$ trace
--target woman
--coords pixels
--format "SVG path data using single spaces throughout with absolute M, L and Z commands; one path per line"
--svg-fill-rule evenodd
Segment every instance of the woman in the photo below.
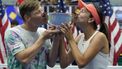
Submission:
M 65 36 L 70 47 L 70 49 L 67 53 L 64 46 L 61 46 L 65 43 L 63 43 L 63 39 L 62 42 L 60 45 L 61 45 L 59 49 L 60 49 L 60 64 L 62 68 L 65 68 L 66 67 L 75 60 L 79 68 L 92 69 L 106 69 L 109 61 L 108 62 L 109 47 L 109 43 L 107 39 L 107 35 L 106 30 L 107 32 L 106 25 L 103 23 L 102 22 L 103 20 L 99 13 L 98 14 L 97 10 L 93 4 L 86 4 L 80 0 L 79 1 L 79 3 L 80 11 L 77 13 L 78 15 L 76 22 L 75 22 L 77 27 L 81 29 L 84 34 L 84 36 L 80 37 L 80 40 L 78 41 L 75 40 L 77 39 L 74 39 L 69 25 L 63 25 L 61 26 L 61 30 Z

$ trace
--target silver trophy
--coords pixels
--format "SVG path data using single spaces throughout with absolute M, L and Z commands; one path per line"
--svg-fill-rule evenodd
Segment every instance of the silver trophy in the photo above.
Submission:
M 58 29 L 59 27 L 60 26 L 64 23 L 71 23 L 71 18 L 72 20 L 71 14 L 67 13 L 66 12 L 67 8 L 64 3 L 63 0 L 59 0 L 58 6 L 57 9 L 58 11 L 57 12 L 49 13 L 48 16 L 48 23 L 49 25 L 53 25 L 57 27 Z
M 49 25 L 53 25 L 57 27 L 58 27 L 64 23 L 71 23 L 71 19 L 72 19 L 71 15 L 67 13 L 63 13 L 57 12 L 55 13 L 49 13 L 48 18 L 48 23 Z

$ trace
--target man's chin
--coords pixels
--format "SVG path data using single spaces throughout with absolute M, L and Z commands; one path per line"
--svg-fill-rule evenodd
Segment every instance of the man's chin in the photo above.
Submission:
M 47 24 L 48 22 L 48 20 L 46 19 L 41 22 Z
M 43 22 L 40 24 L 47 24 L 49 22 Z
M 48 23 L 46 22 L 42 22 L 38 25 L 37 26 L 39 27 L 43 25 L 46 25 Z

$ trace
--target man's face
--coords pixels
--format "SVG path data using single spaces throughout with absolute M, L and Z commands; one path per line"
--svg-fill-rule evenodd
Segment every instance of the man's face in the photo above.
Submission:
M 42 8 L 41 7 L 31 13 L 30 20 L 31 24 L 32 23 L 34 24 L 32 25 L 39 26 L 42 24 L 46 24 L 47 22 L 47 14 L 44 13 Z

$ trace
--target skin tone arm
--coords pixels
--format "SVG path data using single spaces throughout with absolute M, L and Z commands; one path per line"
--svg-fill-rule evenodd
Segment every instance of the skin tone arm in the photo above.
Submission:
M 58 32 L 55 30 L 47 30 L 42 34 L 44 35 L 41 35 L 33 45 L 20 52 L 15 55 L 15 56 L 19 61 L 23 63 L 27 63 L 31 61 L 39 51 L 46 39 L 50 37 L 50 35 L 53 35 L 51 34 Z
M 60 52 L 59 57 L 60 55 L 59 59 L 62 60 L 60 62 L 61 66 L 60 64 L 61 68 L 65 68 L 66 67 L 71 63 L 75 60 L 74 59 L 72 55 L 72 51 L 71 53 L 70 49 L 68 53 L 65 47 L 64 40 L 64 36 L 62 35 L 64 34 L 60 35 L 60 45 L 59 50 L 60 48 L 59 54 Z M 81 38 L 81 35 L 78 35 L 75 39 L 76 45 L 78 43 L 80 39 L 78 38 Z M 71 29 L 72 31 L 72 28 Z
M 49 53 L 48 56 L 48 66 L 53 67 L 55 64 L 58 56 L 59 44 L 59 37 L 61 37 L 57 34 L 56 33 L 53 39 L 53 44 L 52 48 Z
M 59 57 L 60 63 L 61 68 L 65 68 L 66 67 L 71 63 L 75 60 L 74 59 L 70 50 L 68 53 L 65 47 L 64 40 L 64 36 L 62 35 L 61 34 L 60 41 L 59 53 Z M 69 57 L 70 57 L 70 58 L 69 59 Z
M 69 31 L 69 27 L 65 25 L 64 24 L 61 28 L 61 30 L 65 35 L 68 41 L 71 48 L 71 52 L 73 56 L 73 57 L 78 65 L 79 67 L 80 68 L 81 68 L 88 64 L 96 55 L 100 50 L 105 48 L 105 46 L 108 46 L 108 42 L 104 34 L 102 33 L 97 33 L 97 34 L 94 38 L 93 40 L 92 38 L 92 40 L 89 47 L 86 51 L 85 53 L 81 53 L 77 46 L 77 45 L 74 38 L 73 37 L 70 30 Z M 63 66 L 65 66 L 65 64 L 60 64 Z M 69 58 L 71 57 L 66 57 Z M 68 64 L 70 64 L 69 62 Z

